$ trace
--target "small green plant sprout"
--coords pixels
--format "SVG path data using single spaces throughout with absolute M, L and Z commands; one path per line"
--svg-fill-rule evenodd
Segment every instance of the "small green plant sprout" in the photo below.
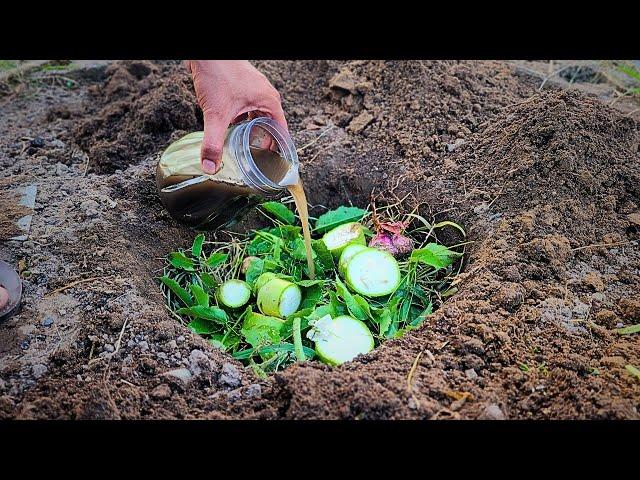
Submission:
M 313 224 L 312 256 L 316 272 L 315 280 L 309 278 L 304 241 L 298 219 L 286 204 L 270 201 L 261 205 L 260 209 L 271 221 L 273 225 L 244 234 L 221 232 L 216 241 L 207 241 L 202 233 L 197 235 L 190 248 L 177 250 L 168 254 L 159 281 L 169 312 L 192 331 L 207 338 L 211 344 L 250 366 L 260 376 L 284 368 L 292 363 L 317 360 L 336 366 L 369 352 L 384 340 L 396 338 L 422 325 L 453 291 L 452 283 L 461 269 L 465 242 L 449 248 L 439 241 L 437 233 L 445 228 L 457 235 L 464 234 L 464 229 L 452 222 L 431 223 L 414 210 L 408 213 L 402 212 L 402 201 L 377 209 L 373 200 L 369 210 L 345 205 L 320 215 Z M 400 235 L 412 244 L 410 250 L 392 252 L 381 240 L 380 232 Z

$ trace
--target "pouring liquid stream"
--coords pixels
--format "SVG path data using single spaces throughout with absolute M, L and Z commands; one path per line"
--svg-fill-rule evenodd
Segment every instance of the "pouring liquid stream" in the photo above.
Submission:
M 312 256 L 311 239 L 309 225 L 308 208 L 305 193 L 300 178 L 295 185 L 286 186 L 293 198 L 301 221 L 304 239 L 309 275 L 309 279 L 315 279 L 315 267 Z
M 308 208 L 306 197 L 301 180 L 297 172 L 290 170 L 289 164 L 276 152 L 268 149 L 252 146 L 251 151 L 254 161 L 261 172 L 268 177 L 287 189 L 293 198 L 299 217 L 301 221 L 308 267 L 309 279 L 315 279 L 315 267 L 312 255 L 311 238 L 309 225 Z

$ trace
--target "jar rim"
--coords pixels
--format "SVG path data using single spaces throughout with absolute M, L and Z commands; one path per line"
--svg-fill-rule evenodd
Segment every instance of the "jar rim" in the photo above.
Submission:
M 242 141 L 242 148 L 246 155 L 247 162 L 258 178 L 263 184 L 273 189 L 282 189 L 283 186 L 266 177 L 258 167 L 254 160 L 250 150 L 250 135 L 252 130 L 255 126 L 259 126 L 263 128 L 271 135 L 278 145 L 280 156 L 285 160 L 290 163 L 290 168 L 294 168 L 297 171 L 299 167 L 299 161 L 293 140 L 288 132 L 280 123 L 269 117 L 257 117 L 247 122 L 243 128 Z

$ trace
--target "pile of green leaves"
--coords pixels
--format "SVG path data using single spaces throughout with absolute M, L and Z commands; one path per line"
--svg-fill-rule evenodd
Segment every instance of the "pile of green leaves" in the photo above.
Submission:
M 169 253 L 160 283 L 170 312 L 193 331 L 208 338 L 212 344 L 251 365 L 258 374 L 275 371 L 295 362 L 314 358 L 313 342 L 305 336 L 311 322 L 329 314 L 333 318 L 340 315 L 350 315 L 365 322 L 374 335 L 377 344 L 389 338 L 396 338 L 417 327 L 456 289 L 450 286 L 459 270 L 461 262 L 456 262 L 463 254 L 438 243 L 435 230 L 447 227 L 462 228 L 451 222 L 432 224 L 415 213 L 402 215 L 394 205 L 378 211 L 378 215 L 386 213 L 388 218 L 401 219 L 410 225 L 404 234 L 413 239 L 416 247 L 406 259 L 399 261 L 403 279 L 395 292 L 387 297 L 367 298 L 351 292 L 337 274 L 337 262 L 320 239 L 324 233 L 342 224 L 357 221 L 363 222 L 368 237 L 373 236 L 371 213 L 359 208 L 343 206 L 323 214 L 313 222 L 312 245 L 316 276 L 314 280 L 309 279 L 303 236 L 295 214 L 285 205 L 278 202 L 266 202 L 260 207 L 273 222 L 273 226 L 254 231 L 247 235 L 234 234 L 228 242 L 206 241 L 203 234 L 197 235 L 190 249 Z M 284 327 L 276 329 L 264 319 L 255 321 L 257 309 L 254 295 L 246 308 L 232 310 L 217 303 L 215 290 L 223 281 L 234 278 L 245 280 L 252 288 L 257 278 L 266 271 L 298 284 L 304 295 L 298 311 L 285 319 Z

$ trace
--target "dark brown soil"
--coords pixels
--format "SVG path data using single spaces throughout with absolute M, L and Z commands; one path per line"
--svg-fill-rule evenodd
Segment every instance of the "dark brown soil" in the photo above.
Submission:
M 364 206 L 373 188 L 390 200 L 408 194 L 407 209 L 420 202 L 426 214 L 463 223 L 471 240 L 457 292 L 424 326 L 336 369 L 311 361 L 262 380 L 169 317 L 154 281 L 164 255 L 177 246 L 188 246 L 195 233 L 173 222 L 160 206 L 153 181 L 154 162 L 164 146 L 183 131 L 202 127 L 188 80 L 177 63 L 123 62 L 111 65 L 98 80 L 83 80 L 74 92 L 55 87 L 31 98 L 14 98 L 0 105 L 0 167 L 19 184 L 39 181 L 39 195 L 29 243 L 2 246 L 1 258 L 15 262 L 23 258 L 29 269 L 22 312 L 0 326 L 0 417 L 39 418 L 586 418 L 640 418 L 640 383 L 624 366 L 640 364 L 637 335 L 618 335 L 615 327 L 637 323 L 640 312 L 640 189 L 640 124 L 584 94 L 553 89 L 537 92 L 539 82 L 514 74 L 512 67 L 500 62 L 255 62 L 281 92 L 291 131 L 301 149 L 302 173 L 311 204 L 332 207 L 349 201 Z M 31 152 L 22 148 L 20 137 L 43 137 L 44 146 Z M 86 281 L 56 292 L 78 279 Z

